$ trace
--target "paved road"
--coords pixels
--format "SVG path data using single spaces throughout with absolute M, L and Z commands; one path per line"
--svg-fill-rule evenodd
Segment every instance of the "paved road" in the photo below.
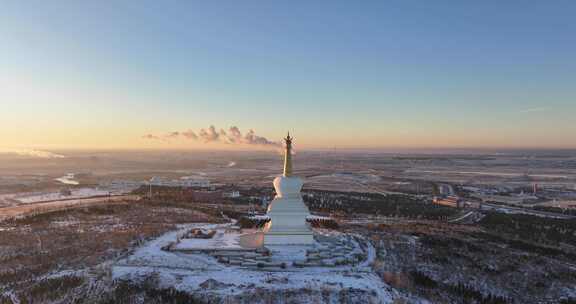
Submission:
M 518 207 L 506 206 L 499 205 L 487 203 L 482 203 L 482 210 L 496 210 L 494 211 L 502 210 L 506 213 L 521 214 L 525 214 L 538 216 L 554 218 L 563 219 L 576 219 L 576 216 L 562 214 L 560 213 L 547 212 L 543 211 L 533 210 Z
M 46 212 L 65 209 L 75 207 L 83 207 L 89 205 L 93 205 L 101 203 L 118 202 L 128 200 L 138 200 L 141 198 L 137 195 L 119 195 L 117 196 L 94 197 L 75 199 L 33 203 L 10 207 L 0 208 L 0 220 L 23 215 L 34 212 Z

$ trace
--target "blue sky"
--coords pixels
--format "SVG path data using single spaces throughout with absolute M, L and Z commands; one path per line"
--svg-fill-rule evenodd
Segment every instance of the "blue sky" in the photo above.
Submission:
M 0 135 L 6 145 L 44 147 L 159 147 L 198 148 L 202 143 L 185 141 L 152 142 L 141 139 L 143 134 L 205 128 L 212 124 L 219 128 L 234 126 L 277 140 L 288 128 L 296 133 L 301 145 L 307 147 L 576 147 L 576 1 L 281 1 L 92 1 L 0 1 Z

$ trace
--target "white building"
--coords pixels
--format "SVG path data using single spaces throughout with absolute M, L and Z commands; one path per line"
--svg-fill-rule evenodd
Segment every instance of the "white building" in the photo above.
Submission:
M 223 193 L 223 197 L 228 198 L 239 198 L 241 196 L 239 191 L 235 190 L 234 191 Z
M 284 170 L 283 175 L 275 178 L 273 183 L 276 191 L 276 196 L 269 205 L 267 215 L 271 219 L 265 232 L 264 243 L 266 246 L 273 245 L 306 245 L 314 243 L 313 233 L 307 223 L 306 219 L 310 214 L 308 209 L 304 203 L 300 192 L 303 185 L 302 179 L 298 177 L 292 176 L 292 160 L 291 149 L 292 139 L 289 134 L 285 140 L 286 144 Z
M 150 185 L 155 186 L 178 187 L 199 187 L 206 188 L 210 187 L 210 181 L 206 179 L 187 178 L 175 180 L 169 180 L 165 178 L 159 177 L 153 177 L 149 182 Z

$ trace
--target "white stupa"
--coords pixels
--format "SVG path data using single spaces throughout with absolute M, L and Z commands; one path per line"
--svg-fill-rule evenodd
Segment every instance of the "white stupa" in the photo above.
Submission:
M 313 234 L 306 221 L 306 219 L 310 214 L 308 209 L 304 203 L 300 192 L 303 185 L 302 179 L 292 175 L 292 157 L 291 153 L 292 145 L 292 138 L 288 132 L 288 136 L 284 139 L 286 144 L 285 154 L 284 171 L 283 175 L 275 178 L 273 183 L 277 194 L 273 201 L 269 205 L 267 213 L 271 220 L 265 233 L 264 240 L 264 245 L 305 245 L 314 243 Z

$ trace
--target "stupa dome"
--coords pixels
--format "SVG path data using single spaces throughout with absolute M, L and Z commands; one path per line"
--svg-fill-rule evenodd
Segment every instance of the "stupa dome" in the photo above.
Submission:
M 300 197 L 300 193 L 303 185 L 303 182 L 301 178 L 293 176 L 285 177 L 287 176 L 279 176 L 274 179 L 273 184 L 277 194 L 277 198 L 296 198 Z

